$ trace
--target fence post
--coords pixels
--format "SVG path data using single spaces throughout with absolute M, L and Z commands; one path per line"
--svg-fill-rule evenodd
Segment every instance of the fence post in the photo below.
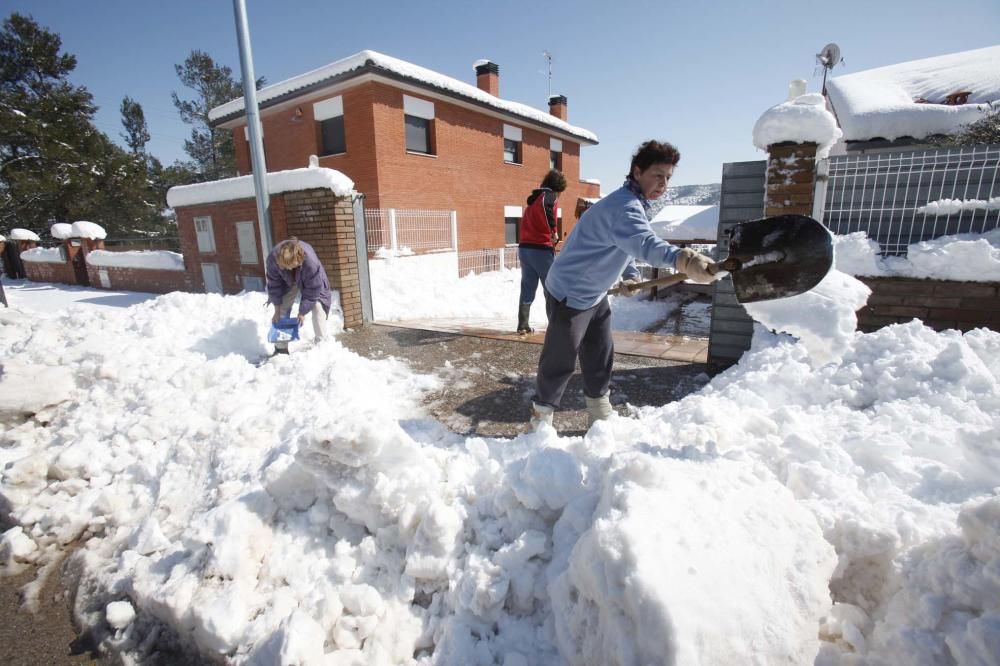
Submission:
M 504 256 L 505 252 L 504 248 L 500 248 L 497 250 L 499 270 L 504 270 L 505 266 Z
M 394 256 L 398 254 L 396 219 L 396 211 L 393 207 L 388 210 L 389 215 L 390 237 L 390 247 L 391 251 Z
M 813 219 L 822 222 L 826 202 L 829 168 L 829 158 L 824 158 L 817 161 L 816 169 L 812 215 Z
M 453 210 L 450 213 L 451 240 L 451 244 L 452 250 L 456 252 L 458 251 L 457 233 L 457 211 Z

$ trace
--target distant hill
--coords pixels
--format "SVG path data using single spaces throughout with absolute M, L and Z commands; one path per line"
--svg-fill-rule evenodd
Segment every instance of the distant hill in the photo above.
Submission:
M 665 205 L 716 205 L 720 203 L 721 193 L 721 183 L 713 183 L 705 184 L 668 187 L 667 192 L 660 201 Z

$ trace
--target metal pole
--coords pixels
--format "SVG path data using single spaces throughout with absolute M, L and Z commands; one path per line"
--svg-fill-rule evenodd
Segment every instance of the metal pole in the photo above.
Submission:
M 270 216 L 270 203 L 266 177 L 266 166 L 256 94 L 256 80 L 254 72 L 246 9 L 244 0 L 233 0 L 235 20 L 239 47 L 244 94 L 244 101 L 248 127 L 250 150 L 255 190 L 262 251 L 262 257 L 267 257 L 272 247 Z

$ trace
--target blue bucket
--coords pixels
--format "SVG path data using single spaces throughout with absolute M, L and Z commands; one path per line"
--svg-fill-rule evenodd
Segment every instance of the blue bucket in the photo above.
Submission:
M 288 342 L 299 340 L 299 324 L 297 318 L 290 318 L 286 317 L 280 319 L 272 324 L 267 336 L 267 339 L 269 343 Z

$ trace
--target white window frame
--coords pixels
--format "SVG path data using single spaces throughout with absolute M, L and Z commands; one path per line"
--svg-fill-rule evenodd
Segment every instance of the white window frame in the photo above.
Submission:
M 434 124 L 435 110 L 433 102 L 403 94 L 404 118 L 404 147 L 408 153 L 419 155 L 435 155 L 437 151 L 434 139 Z M 406 144 L 407 116 L 427 121 L 426 151 L 412 149 Z
M 523 152 L 523 133 L 520 127 L 504 124 L 503 127 L 504 151 L 504 161 L 508 164 L 523 164 L 524 159 Z M 507 160 L 507 154 L 506 143 L 508 140 L 515 142 L 514 160 Z
M 518 218 L 519 219 L 523 217 L 523 210 L 521 206 L 516 206 L 504 205 L 504 225 L 505 245 L 506 247 L 517 246 L 519 239 L 520 222 L 517 223 L 515 230 L 515 239 L 514 243 L 506 243 L 507 220 L 514 218 Z
M 194 225 L 196 233 L 198 251 L 202 254 L 212 254 L 216 252 L 216 245 L 214 235 L 212 220 L 211 216 L 200 216 L 194 218 Z

